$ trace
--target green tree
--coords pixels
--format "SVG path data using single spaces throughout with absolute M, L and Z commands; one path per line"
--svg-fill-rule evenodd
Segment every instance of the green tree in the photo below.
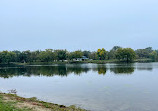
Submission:
M 0 51 L 0 63 L 5 63 L 9 64 L 10 62 L 14 62 L 15 60 L 16 54 L 13 52 L 6 51 L 2 51 L 1 53 Z
M 38 59 L 40 52 L 38 49 L 37 51 L 35 51 L 31 52 L 30 59 L 31 62 L 36 62 Z
M 89 56 L 89 59 L 96 60 L 98 60 L 99 59 L 97 53 L 98 52 L 91 52 Z
M 137 56 L 139 59 L 146 58 L 150 58 L 150 53 L 152 53 L 153 52 L 152 47 L 148 47 L 144 49 L 138 49 L 135 51 Z
M 87 50 L 83 51 L 83 56 L 86 56 L 88 59 L 91 53 L 90 51 L 85 51 Z
M 63 60 L 62 61 L 67 59 L 67 51 L 65 50 L 56 50 L 57 56 L 58 61 L 59 60 Z
M 43 62 L 51 62 L 55 59 L 55 55 L 52 49 L 46 49 L 45 51 L 41 51 L 39 54 L 39 60 Z
M 98 49 L 97 52 L 97 54 L 100 60 L 105 60 L 107 56 L 107 52 L 103 47 L 102 49 Z
M 114 46 L 108 53 L 108 59 L 116 59 L 116 51 L 120 48 L 122 47 L 118 46 Z
M 116 53 L 116 58 L 120 61 L 122 61 L 131 62 L 135 59 L 136 55 L 134 50 L 130 48 L 119 48 Z
M 81 58 L 83 56 L 83 52 L 79 50 L 74 52 L 73 51 L 72 56 L 74 58 Z
M 158 61 L 158 53 L 156 51 L 152 51 L 154 52 L 150 53 L 150 58 L 154 61 Z

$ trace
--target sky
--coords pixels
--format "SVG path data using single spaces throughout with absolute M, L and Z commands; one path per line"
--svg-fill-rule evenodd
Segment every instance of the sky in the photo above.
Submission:
M 128 47 L 135 49 L 145 48 L 149 46 L 153 47 L 153 49 L 158 49 L 158 0 L 0 0 L 0 51 L 5 50 L 35 50 L 40 49 L 42 50 L 51 48 L 52 49 L 66 49 L 70 51 L 79 50 L 77 49 L 94 51 L 100 48 L 104 48 L 109 51 L 113 46 L 121 46 L 125 48 Z

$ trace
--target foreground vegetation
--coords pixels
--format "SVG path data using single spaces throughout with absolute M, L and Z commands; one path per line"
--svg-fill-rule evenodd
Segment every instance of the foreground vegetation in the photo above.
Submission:
M 116 61 L 123 62 L 132 62 L 136 60 L 138 61 L 141 60 L 147 60 L 158 61 L 158 50 L 154 50 L 150 47 L 144 49 L 140 49 L 134 50 L 130 48 L 122 48 L 118 46 L 114 46 L 110 51 L 107 51 L 103 48 L 96 51 L 90 52 L 92 51 L 83 51 L 79 50 L 71 52 L 70 52 L 66 50 L 59 50 L 47 49 L 44 51 L 39 50 L 35 51 L 28 51 L 30 50 L 24 51 L 1 51 L 0 54 L 0 63 L 3 64 L 8 64 L 12 62 L 17 63 L 30 63 L 49 62 L 59 63 L 63 62 L 68 63 L 72 63 L 78 61 L 83 61 L 87 63 L 97 63 L 114 62 L 118 62 Z
M 10 94 L 0 93 L 0 111 L 86 111 L 86 110 L 78 108 L 74 107 L 76 106 L 71 106 L 67 107 L 63 105 L 59 105 L 51 103 L 43 102 L 44 101 L 39 101 L 35 98 L 23 98 L 18 96 L 14 94 Z

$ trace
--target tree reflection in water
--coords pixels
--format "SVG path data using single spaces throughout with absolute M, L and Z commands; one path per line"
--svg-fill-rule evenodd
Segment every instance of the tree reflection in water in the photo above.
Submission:
M 77 64 L 79 65 L 65 65 L 47 66 L 24 66 L 4 67 L 0 67 L 0 77 L 3 78 L 10 78 L 16 76 L 28 76 L 26 77 L 35 76 L 45 76 L 49 77 L 57 75 L 62 77 L 64 76 L 68 76 L 70 74 L 80 75 L 84 73 L 86 73 L 90 71 L 96 72 L 100 75 L 105 75 L 108 70 L 110 70 L 110 72 L 112 72 L 116 74 L 132 74 L 135 70 L 136 69 L 134 65 L 132 64 L 127 64 L 111 65 L 111 66 L 107 68 L 106 64 L 101 65 L 101 64 L 93 64 L 89 65 L 87 64 L 83 66 L 82 64 Z M 141 68 L 141 70 L 150 70 L 148 69 L 146 68 Z M 151 71 L 152 69 L 152 67 L 150 67 L 150 69 Z M 94 65 L 94 67 L 92 66 Z M 137 69 L 139 69 L 138 67 Z

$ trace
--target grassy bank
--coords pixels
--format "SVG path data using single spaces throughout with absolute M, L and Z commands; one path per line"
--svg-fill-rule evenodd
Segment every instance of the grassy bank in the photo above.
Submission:
M 10 64 L 14 65 L 12 64 L 19 65 L 45 65 L 58 64 L 74 64 L 87 63 L 94 63 L 99 64 L 112 63 L 116 63 L 120 61 L 116 60 L 88 60 L 86 61 L 65 61 L 61 62 L 63 61 L 48 62 L 35 62 L 27 63 L 23 63 L 15 62 Z
M 45 65 L 60 64 L 73 64 L 88 63 L 102 64 L 111 63 L 123 63 L 121 62 L 116 59 L 111 59 L 113 60 L 94 60 L 80 61 L 65 61 L 61 62 L 63 61 L 48 62 L 36 62 L 24 63 L 14 62 L 10 63 L 10 65 L 14 65 L 12 66 L 17 65 Z M 141 62 L 139 63 L 144 62 L 153 62 L 153 60 L 149 59 L 136 59 L 132 62 Z M 5 65 L 4 66 L 9 64 L 1 64 L 0 63 L 1 66 Z
M 67 107 L 63 105 L 60 105 L 46 102 L 40 101 L 35 98 L 26 98 L 20 97 L 14 94 L 12 94 L 0 93 L 0 111 L 86 111 L 86 110 L 78 108 L 74 107 L 76 106 L 71 106 Z
M 59 64 L 67 64 L 82 63 L 94 63 L 98 64 L 113 63 L 122 63 L 116 59 L 111 59 L 113 60 L 94 60 L 80 61 L 65 61 L 61 62 L 63 61 L 49 62 L 38 62 L 24 63 L 14 63 L 12 64 L 21 65 L 44 65 Z M 150 59 L 136 59 L 132 62 L 152 62 L 152 60 Z
M 137 59 L 133 62 L 155 62 L 151 59 Z

